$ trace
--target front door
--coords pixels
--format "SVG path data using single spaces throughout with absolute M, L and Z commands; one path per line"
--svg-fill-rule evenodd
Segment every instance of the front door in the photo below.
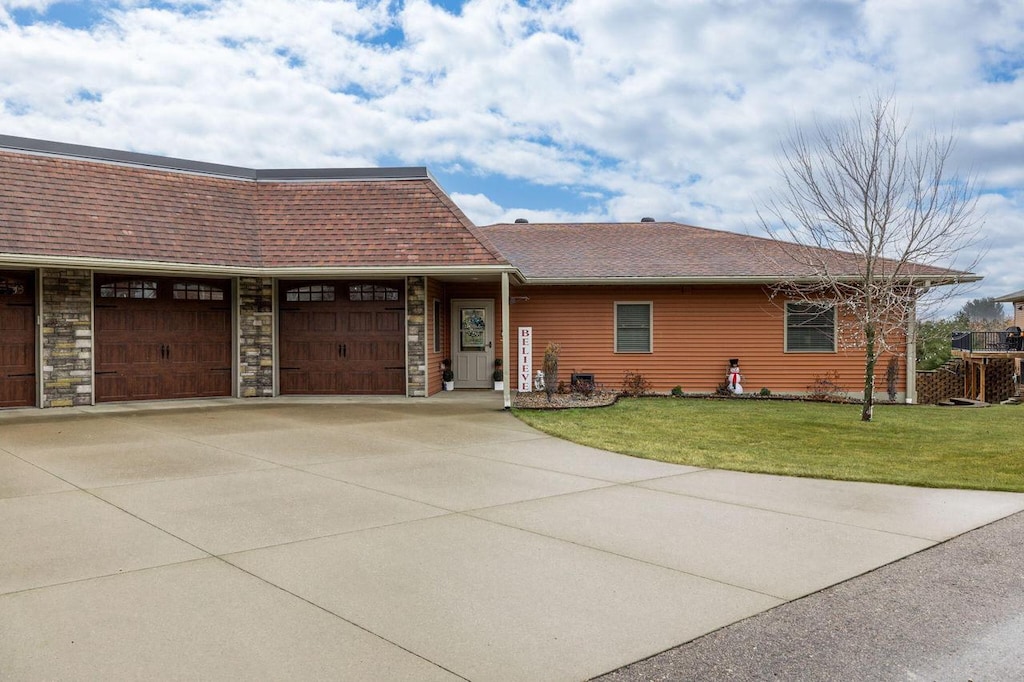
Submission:
M 493 299 L 456 300 L 452 300 L 452 319 L 453 365 L 455 388 L 491 388 L 494 365 L 494 303 Z

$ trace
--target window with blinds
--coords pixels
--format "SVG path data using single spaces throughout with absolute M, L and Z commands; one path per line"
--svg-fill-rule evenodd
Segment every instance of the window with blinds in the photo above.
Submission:
M 652 303 L 630 303 L 615 303 L 615 352 L 622 353 L 652 353 Z
M 835 352 L 836 325 L 835 310 L 833 306 L 826 304 L 802 303 L 786 303 L 786 341 L 785 346 L 787 352 Z

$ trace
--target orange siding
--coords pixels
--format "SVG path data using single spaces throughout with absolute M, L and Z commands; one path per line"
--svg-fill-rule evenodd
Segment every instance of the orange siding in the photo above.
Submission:
M 761 287 L 721 287 L 669 286 L 625 287 L 584 286 L 578 287 L 518 287 L 511 295 L 530 297 L 511 306 L 512 336 L 520 325 L 533 327 L 534 370 L 541 368 L 544 350 L 549 341 L 561 344 L 560 378 L 567 381 L 573 371 L 595 374 L 597 382 L 609 389 L 620 389 L 625 371 L 641 372 L 657 392 L 666 392 L 678 384 L 687 392 L 712 392 L 726 377 L 729 358 L 739 358 L 745 391 L 754 392 L 765 386 L 775 393 L 805 393 L 816 378 L 832 371 L 838 372 L 840 385 L 850 393 L 863 392 L 863 355 L 858 349 L 841 349 L 835 353 L 784 353 L 784 312 Z M 653 306 L 653 353 L 614 353 L 614 302 L 651 302 Z M 876 374 L 876 390 L 884 397 L 887 356 L 879 361 Z M 905 392 L 905 361 L 901 361 L 898 392 Z

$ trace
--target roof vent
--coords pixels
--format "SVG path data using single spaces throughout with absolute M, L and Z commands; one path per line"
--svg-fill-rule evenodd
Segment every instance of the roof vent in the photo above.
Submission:
M 516 224 L 528 224 L 529 220 L 525 218 L 518 218 L 513 222 Z
M 645 217 L 641 218 L 641 223 L 652 223 L 657 221 L 652 217 Z

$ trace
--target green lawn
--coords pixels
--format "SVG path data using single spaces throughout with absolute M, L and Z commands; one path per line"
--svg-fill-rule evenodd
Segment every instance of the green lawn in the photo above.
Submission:
M 647 398 L 622 400 L 608 408 L 542 411 L 515 410 L 517 418 L 546 433 L 582 444 L 645 458 L 703 467 L 776 474 L 933 487 L 954 487 L 1024 492 L 1024 406 L 994 406 L 986 408 L 944 408 L 928 406 L 876 406 L 873 423 L 860 422 L 860 406 L 788 401 L 720 400 Z

